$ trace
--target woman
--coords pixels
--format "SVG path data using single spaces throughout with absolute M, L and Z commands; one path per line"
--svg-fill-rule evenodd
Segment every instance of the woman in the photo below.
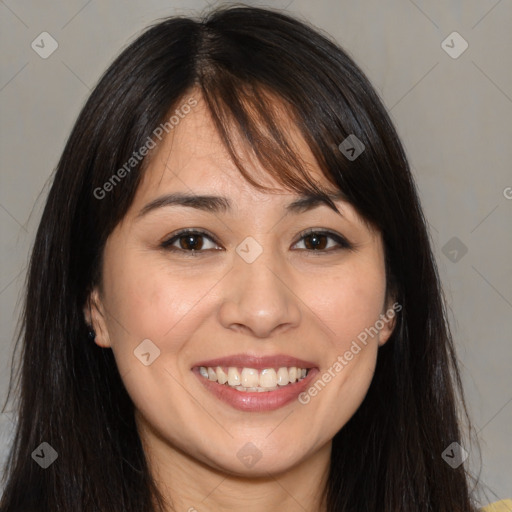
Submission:
M 124 51 L 108 69 L 80 114 L 57 168 L 33 250 L 23 320 L 23 354 L 20 377 L 19 423 L 9 465 L 1 511 L 214 511 L 218 510 L 405 511 L 474 511 L 457 413 L 465 411 L 458 371 L 424 219 L 404 152 L 386 111 L 363 73 L 339 47 L 307 26 L 287 16 L 256 8 L 229 8 L 211 12 L 203 21 L 174 17 L 155 24 Z

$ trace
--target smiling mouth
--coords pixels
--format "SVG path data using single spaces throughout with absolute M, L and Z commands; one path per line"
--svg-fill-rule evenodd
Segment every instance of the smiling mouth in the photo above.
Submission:
M 258 369 L 246 367 L 224 367 L 220 366 L 212 367 L 200 366 L 198 369 L 200 375 L 204 378 L 212 382 L 223 385 L 241 392 L 268 392 L 288 387 L 306 378 L 310 369 L 293 366 L 289 367 L 269 368 Z

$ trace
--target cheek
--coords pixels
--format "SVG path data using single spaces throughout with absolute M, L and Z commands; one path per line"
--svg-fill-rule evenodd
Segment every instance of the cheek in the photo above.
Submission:
M 110 261 L 118 263 L 109 265 L 104 271 L 104 292 L 106 309 L 109 315 L 108 328 L 111 344 L 120 369 L 125 371 L 134 364 L 133 352 L 143 340 L 149 339 L 159 348 L 162 357 L 159 362 L 174 366 L 177 355 L 184 346 L 191 333 L 192 326 L 196 327 L 202 307 L 202 300 L 210 287 L 204 275 L 190 276 L 160 262 L 150 264 L 144 253 L 134 251 L 121 258 L 110 257 Z
M 310 296 L 309 302 L 313 305 L 317 315 L 329 329 L 331 345 L 340 353 L 344 352 L 353 340 L 367 329 L 375 325 L 384 308 L 385 300 L 386 282 L 384 268 L 377 261 L 371 265 L 358 263 L 338 274 L 337 278 L 315 283 L 314 291 Z
M 309 300 L 315 307 L 314 312 L 327 328 L 323 331 L 328 333 L 322 351 L 322 368 L 317 378 L 302 397 L 300 402 L 311 408 L 316 418 L 330 418 L 325 424 L 324 436 L 332 436 L 351 418 L 362 402 L 372 381 L 378 350 L 378 333 L 374 327 L 383 311 L 385 300 L 386 283 L 384 266 L 380 264 L 379 252 L 377 250 L 374 258 L 356 259 L 333 279 L 316 282 Z
M 151 418 L 154 425 L 162 420 L 164 410 L 179 410 L 186 417 L 194 407 L 183 396 L 182 382 L 189 376 L 179 363 L 188 349 L 187 342 L 201 323 L 208 300 L 205 296 L 212 285 L 205 274 L 194 277 L 158 262 L 150 264 L 144 254 L 134 251 L 106 269 L 104 283 L 106 303 L 110 315 L 108 329 L 118 369 L 129 395 L 144 417 Z M 188 428 L 180 423 L 181 416 L 173 419 L 178 430 Z M 150 357 L 143 358 L 148 352 Z

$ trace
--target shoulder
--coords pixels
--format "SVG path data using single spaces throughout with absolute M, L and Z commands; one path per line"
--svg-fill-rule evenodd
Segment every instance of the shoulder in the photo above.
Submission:
M 507 500 L 503 500 L 486 506 L 481 509 L 481 512 L 512 512 L 512 500 L 508 499 Z

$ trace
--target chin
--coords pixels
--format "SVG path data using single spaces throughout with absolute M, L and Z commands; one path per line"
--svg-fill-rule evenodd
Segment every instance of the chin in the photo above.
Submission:
M 254 442 L 247 440 L 245 441 L 233 443 L 236 447 L 225 449 L 229 452 L 228 456 L 223 455 L 222 458 L 210 459 L 214 466 L 221 471 L 235 476 L 255 478 L 266 477 L 286 472 L 294 468 L 301 463 L 306 455 L 304 449 L 298 450 L 298 443 L 286 450 L 284 444 L 280 446 L 274 442 L 270 447 L 267 439 L 267 447 L 257 448 L 264 443 Z

